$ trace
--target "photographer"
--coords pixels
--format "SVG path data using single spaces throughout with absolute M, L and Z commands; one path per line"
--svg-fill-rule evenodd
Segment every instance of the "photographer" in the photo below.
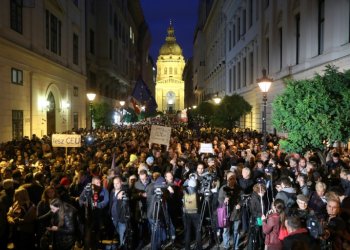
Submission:
M 84 249 L 97 249 L 100 238 L 100 233 L 104 226 L 104 210 L 107 206 L 109 201 L 109 195 L 107 190 L 102 187 L 100 177 L 94 176 L 91 183 L 86 186 L 82 192 L 79 198 L 79 205 L 85 207 L 85 213 L 84 236 Z
M 146 170 L 141 170 L 139 173 L 139 180 L 135 183 L 132 196 L 133 196 L 133 200 L 138 202 L 135 214 L 136 214 L 136 216 L 135 220 L 137 221 L 138 225 L 138 233 L 137 238 L 140 239 L 137 249 L 142 249 L 149 238 L 149 227 L 147 217 L 147 195 L 146 191 L 149 185 L 151 184 L 150 179 Z
M 122 248 L 124 247 L 125 239 L 125 234 L 127 223 L 128 218 L 129 220 L 129 209 L 128 207 L 129 205 L 127 201 L 126 193 L 122 188 L 122 180 L 120 176 L 117 176 L 113 178 L 113 187 L 114 187 L 110 194 L 109 212 L 115 229 L 119 236 L 119 247 Z
M 199 197 L 197 191 L 197 182 L 195 174 L 191 174 L 188 180 L 185 181 L 184 186 L 183 210 L 183 214 L 185 234 L 185 250 L 190 250 L 192 229 L 193 227 L 196 237 L 196 250 L 202 250 L 201 235 L 201 230 L 199 227 L 200 222 L 199 205 L 200 207 L 199 201 Z
M 170 221 L 166 201 L 166 192 L 173 192 L 173 189 L 169 186 L 167 186 L 164 178 L 158 174 L 154 182 L 149 185 L 147 189 L 147 217 L 152 230 L 151 250 L 156 250 L 161 249 L 162 244 L 164 244 L 168 236 L 170 239 L 170 233 L 173 240 L 175 237 L 175 231 Z M 174 230 L 169 230 L 172 228 Z M 169 232 L 172 231 L 172 233 Z
M 218 199 L 219 207 L 227 206 L 228 210 L 227 213 L 227 217 L 231 213 L 237 214 L 240 209 L 239 198 L 239 194 L 240 192 L 239 187 L 237 184 L 236 177 L 234 172 L 227 172 L 227 184 L 222 186 L 220 189 Z M 228 250 L 229 246 L 230 236 L 230 232 L 231 226 L 233 230 L 234 248 L 238 248 L 239 234 L 238 228 L 239 229 L 240 222 L 237 218 L 233 218 L 233 222 L 232 226 L 227 220 L 227 225 L 224 229 L 223 234 L 223 247 Z M 236 217 L 238 216 L 233 216 Z

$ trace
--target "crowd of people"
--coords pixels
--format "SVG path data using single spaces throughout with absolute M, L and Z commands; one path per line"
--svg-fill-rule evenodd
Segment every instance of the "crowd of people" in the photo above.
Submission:
M 327 148 L 324 161 L 316 152 L 309 151 L 304 154 L 287 154 L 279 149 L 277 136 L 268 135 L 266 150 L 262 150 L 262 135 L 251 130 L 200 128 L 192 130 L 184 125 L 173 123 L 169 145 L 148 144 L 151 126 L 145 123 L 91 131 L 81 130 L 73 132 L 82 135 L 82 146 L 78 148 L 52 148 L 50 137 L 35 137 L 0 144 L 0 250 L 11 248 L 16 249 L 71 249 L 75 247 L 87 249 L 156 249 L 173 248 L 202 249 L 205 239 L 210 246 L 228 249 L 272 249 L 350 249 L 350 166 L 349 151 L 342 148 Z M 201 143 L 212 143 L 214 153 L 200 153 Z

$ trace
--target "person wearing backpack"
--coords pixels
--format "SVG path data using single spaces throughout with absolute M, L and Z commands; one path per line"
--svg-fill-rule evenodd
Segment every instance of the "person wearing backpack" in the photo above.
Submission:
M 280 184 L 282 188 L 277 194 L 275 198 L 276 199 L 282 199 L 286 207 L 288 214 L 288 210 L 296 206 L 296 191 L 292 186 L 290 179 L 288 177 L 284 177 L 280 179 Z
M 196 250 L 202 250 L 201 235 L 201 230 L 199 227 L 200 223 L 200 219 L 199 208 L 200 207 L 199 200 L 199 196 L 197 190 L 197 180 L 194 174 L 193 174 L 189 176 L 189 179 L 184 183 L 183 210 L 183 214 L 185 234 L 185 250 L 190 250 L 191 240 L 191 235 L 194 230 L 196 237 Z

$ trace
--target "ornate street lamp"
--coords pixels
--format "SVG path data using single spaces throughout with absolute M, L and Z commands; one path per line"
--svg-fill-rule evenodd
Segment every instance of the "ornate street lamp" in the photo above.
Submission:
M 266 113 L 267 99 L 267 95 L 269 88 L 270 88 L 273 81 L 273 79 L 268 78 L 266 75 L 266 69 L 263 69 L 262 72 L 263 76 L 261 77 L 263 78 L 257 79 L 257 82 L 261 91 L 263 94 L 263 113 L 262 124 L 263 142 L 263 151 L 266 151 L 267 141 L 266 142 L 267 138 L 266 132 L 267 134 L 266 127 Z
M 221 100 L 222 100 L 218 95 L 218 93 L 216 93 L 216 94 L 213 99 L 213 100 L 216 105 L 219 104 L 220 104 Z
M 96 94 L 94 93 L 88 93 L 86 94 L 89 101 L 89 105 L 90 117 L 90 131 L 92 134 L 93 124 L 93 117 L 92 106 L 93 108 L 92 104 L 96 96 Z

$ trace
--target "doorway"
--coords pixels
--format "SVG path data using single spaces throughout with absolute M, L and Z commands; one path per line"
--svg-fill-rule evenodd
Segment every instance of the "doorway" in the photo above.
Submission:
M 53 95 L 52 92 L 50 92 L 47 100 L 49 105 L 48 104 L 47 115 L 47 135 L 50 135 L 56 132 L 56 117 L 55 100 Z

